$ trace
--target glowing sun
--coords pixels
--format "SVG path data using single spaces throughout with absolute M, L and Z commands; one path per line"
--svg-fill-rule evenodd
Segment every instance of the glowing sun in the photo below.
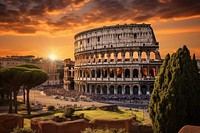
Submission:
M 49 59 L 53 61 L 56 60 L 56 55 L 52 53 L 52 54 L 49 55 Z

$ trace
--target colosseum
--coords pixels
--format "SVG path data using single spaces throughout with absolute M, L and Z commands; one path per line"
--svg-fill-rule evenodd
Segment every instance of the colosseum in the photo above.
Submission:
M 156 40 L 153 30 L 150 24 L 123 24 L 125 25 L 106 26 L 85 31 L 79 33 L 75 35 L 74 52 L 75 57 L 74 76 L 75 87 L 78 91 L 82 93 L 99 94 L 119 94 L 126 95 L 150 95 L 153 89 L 153 84 L 158 72 L 160 66 L 162 62 L 159 51 L 159 44 Z

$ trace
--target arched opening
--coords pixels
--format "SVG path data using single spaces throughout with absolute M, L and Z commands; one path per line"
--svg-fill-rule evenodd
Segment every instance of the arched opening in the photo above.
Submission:
M 149 73 L 150 78 L 151 77 L 155 77 L 156 71 L 155 73 L 155 68 L 150 68 Z
M 92 61 L 90 62 L 95 63 L 96 59 L 95 60 L 95 55 L 92 55 L 91 58 Z
M 152 91 L 153 93 L 154 86 L 155 85 L 151 85 L 149 89 L 151 95 Z
M 101 54 L 97 54 L 97 62 L 101 62 Z
M 138 90 L 139 90 L 137 85 L 133 86 L 133 93 L 134 95 L 138 95 Z
M 142 61 L 146 61 L 147 60 L 147 56 L 146 52 L 142 52 L 141 55 L 141 59 Z
M 133 61 L 138 61 L 138 52 L 134 51 L 136 52 L 133 52 Z
M 109 87 L 110 94 L 114 94 L 114 86 L 110 86 L 110 89 Z
M 117 62 L 121 62 L 122 60 L 122 56 L 120 51 L 117 55 Z
M 83 85 L 83 92 L 85 93 L 86 92 L 85 85 Z
M 97 78 L 100 78 L 101 74 L 101 70 L 99 69 L 97 69 Z
M 91 92 L 90 91 L 90 87 L 88 83 L 87 85 L 87 93 Z
M 82 76 L 82 70 L 79 70 L 79 74 L 81 78 Z
M 130 61 L 130 54 L 131 53 L 127 52 L 125 54 L 125 61 Z
M 144 85 L 141 87 L 141 91 L 142 95 L 146 95 L 147 93 L 147 87 L 148 86 Z
M 86 75 L 86 71 L 87 70 L 83 69 L 83 76 L 85 79 Z
M 99 84 L 97 87 L 97 94 L 100 94 L 101 92 L 101 86 Z
M 107 68 L 103 68 L 103 78 L 106 78 L 107 76 Z
M 89 78 L 90 76 L 90 69 L 86 69 L 86 77 Z
M 110 78 L 114 78 L 114 69 L 112 68 L 109 69 Z
M 130 94 L 130 86 L 127 85 L 125 88 L 125 94 Z
M 92 85 L 92 93 L 95 93 L 95 85 Z
M 122 78 L 122 68 L 117 68 L 117 78 Z
M 114 53 L 111 53 L 110 56 L 110 62 L 114 62 Z
M 107 62 L 107 53 L 106 53 L 104 54 L 103 55 L 103 62 Z
M 147 77 L 147 69 L 146 68 L 142 68 L 142 76 L 143 78 Z
M 138 69 L 133 69 L 133 78 L 138 78 Z
M 130 70 L 129 69 L 125 69 L 125 78 L 130 78 Z
M 150 60 L 153 61 L 155 60 L 155 53 L 154 52 L 150 52 Z
M 95 71 L 96 70 L 92 69 L 91 74 L 92 74 L 92 78 L 95 78 Z
M 118 94 L 122 94 L 122 87 L 123 86 L 119 85 L 117 90 Z
M 107 94 L 107 86 L 105 84 L 102 89 L 103 94 Z

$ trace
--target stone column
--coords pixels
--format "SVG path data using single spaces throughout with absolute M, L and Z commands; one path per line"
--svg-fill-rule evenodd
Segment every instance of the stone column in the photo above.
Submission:
M 133 52 L 129 52 L 130 58 L 130 63 L 134 62 L 133 61 Z
M 91 64 L 91 55 L 89 55 L 89 64 Z
M 92 92 L 92 86 L 93 85 L 89 84 L 90 91 L 90 95 Z
M 125 79 L 125 75 L 124 70 L 125 69 L 121 68 L 122 70 L 122 81 L 126 80 Z
M 130 94 L 133 95 L 133 87 L 134 86 L 130 85 Z
M 117 89 L 115 84 L 114 87 L 114 94 L 117 94 Z
M 107 94 L 110 94 L 109 85 L 107 85 Z
M 94 54 L 94 58 L 93 59 L 94 63 L 96 63 L 96 54 Z
M 150 52 L 148 52 L 150 51 L 146 52 L 147 56 L 147 61 L 149 64 L 150 58 Z
M 138 51 L 138 61 L 141 62 L 141 53 L 142 52 Z
M 110 63 L 110 53 L 107 53 L 107 63 Z
M 116 68 L 113 68 L 114 72 L 114 79 L 116 82 L 117 78 L 117 74 L 116 70 L 117 72 Z
M 101 62 L 102 64 L 104 61 L 104 54 L 100 54 Z
M 142 77 L 141 70 L 141 66 L 139 66 L 139 71 L 138 69 L 139 74 L 138 77 L 140 81 Z
M 140 84 L 138 87 L 138 95 L 142 95 L 141 88 Z
M 125 53 L 123 52 L 121 53 L 122 59 L 123 64 L 125 61 Z
M 103 68 L 100 68 L 101 75 L 100 76 L 101 80 L 103 80 Z
M 130 67 L 130 80 L 134 79 L 133 78 L 133 69 L 134 68 Z
M 110 73 L 109 69 L 111 68 L 107 68 L 107 74 L 108 82 L 110 79 Z
M 122 93 L 124 96 L 125 92 L 125 85 L 122 85 Z
M 114 62 L 117 63 L 117 53 L 115 51 L 114 56 Z
M 97 79 L 97 68 L 95 67 L 94 71 L 95 69 L 95 82 Z

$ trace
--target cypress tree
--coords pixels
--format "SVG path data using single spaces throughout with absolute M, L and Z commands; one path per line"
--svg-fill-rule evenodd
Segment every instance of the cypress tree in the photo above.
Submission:
M 185 45 L 183 48 L 178 49 L 176 53 L 174 53 L 170 58 L 169 53 L 164 60 L 154 84 L 154 89 L 151 96 L 149 107 L 149 112 L 152 123 L 153 128 L 155 133 L 167 133 L 172 132 L 170 133 L 178 132 L 182 126 L 189 124 L 196 125 L 200 125 L 200 96 L 199 98 L 200 92 L 200 80 L 199 76 L 198 69 L 195 65 L 196 65 L 195 58 L 191 59 L 189 51 Z

